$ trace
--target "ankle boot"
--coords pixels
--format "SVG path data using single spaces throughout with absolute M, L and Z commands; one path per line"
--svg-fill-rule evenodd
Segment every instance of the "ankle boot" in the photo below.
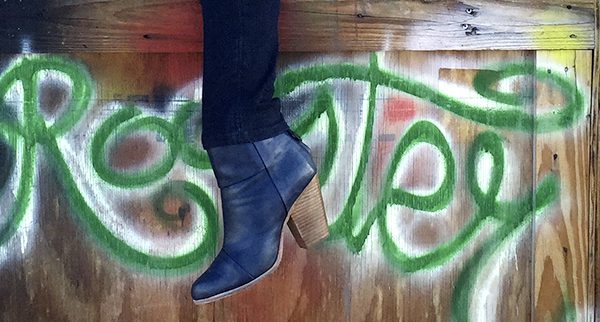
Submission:
M 210 266 L 192 285 L 192 298 L 196 304 L 203 304 L 225 297 L 254 284 L 259 280 L 276 269 L 281 259 L 282 253 L 283 229 L 286 222 L 299 245 L 305 249 L 328 237 L 328 228 L 315 164 L 311 156 L 309 148 L 290 130 L 274 137 L 256 142 L 209 148 L 207 152 L 221 192 L 221 202 L 223 214 L 223 246 Z

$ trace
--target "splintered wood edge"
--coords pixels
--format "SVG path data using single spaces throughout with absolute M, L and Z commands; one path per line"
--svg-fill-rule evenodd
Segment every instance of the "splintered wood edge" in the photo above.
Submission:
M 590 263 L 595 269 L 590 270 L 591 277 L 590 290 L 591 296 L 594 300 L 593 304 L 595 317 L 590 314 L 588 321 L 600 321 L 600 310 L 597 309 L 600 304 L 600 268 L 599 261 L 597 257 L 600 249 L 600 235 L 598 232 L 600 229 L 600 193 L 596 190 L 600 188 L 600 176 L 598 162 L 598 157 L 590 159 L 592 166 L 591 170 L 592 186 L 590 190 L 592 207 L 591 211 L 590 238 L 593 246 L 591 249 Z M 592 145 L 593 155 L 597 156 L 600 151 L 600 127 L 598 115 L 599 111 L 600 69 L 600 4 L 596 1 L 596 11 L 595 46 L 593 62 L 592 85 L 592 109 L 593 113 L 592 124 Z

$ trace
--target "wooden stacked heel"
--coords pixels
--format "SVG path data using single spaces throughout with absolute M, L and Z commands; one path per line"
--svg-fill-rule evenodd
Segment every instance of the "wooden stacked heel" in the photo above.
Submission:
M 299 246 L 303 248 L 309 248 L 317 244 L 329 236 L 329 232 L 327 220 L 318 177 L 316 174 L 292 206 L 290 210 L 290 218 L 288 222 L 288 226 Z

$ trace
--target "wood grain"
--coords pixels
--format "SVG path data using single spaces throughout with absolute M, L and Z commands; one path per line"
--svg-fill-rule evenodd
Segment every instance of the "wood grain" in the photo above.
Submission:
M 564 0 L 524 1 L 413 1 L 407 0 L 385 1 L 310 1 L 282 0 L 280 16 L 280 51 L 285 52 L 317 52 L 400 50 L 470 50 L 493 49 L 531 50 L 540 49 L 594 49 L 594 0 L 568 1 Z M 190 0 L 169 1 L 165 0 L 91 1 L 87 0 L 67 1 L 5 1 L 0 4 L 0 53 L 41 52 L 200 52 L 203 47 L 201 8 L 198 2 Z
M 594 247 L 589 235 L 589 229 L 593 214 L 590 213 L 588 172 L 590 167 L 589 150 L 590 118 L 586 117 L 585 122 L 580 125 L 561 132 L 556 135 L 539 134 L 536 139 L 537 182 L 541 181 L 542 174 L 551 173 L 557 175 L 560 181 L 560 202 L 547 210 L 548 214 L 545 219 L 536 218 L 535 260 L 536 300 L 536 321 L 543 321 L 551 317 L 556 318 L 569 313 L 578 321 L 586 321 L 590 319 L 587 311 L 578 309 L 589 302 L 588 295 L 589 276 L 591 267 L 589 258 L 590 248 Z M 563 51 L 555 52 L 537 51 L 537 66 L 563 66 L 565 76 L 577 82 L 577 88 L 582 91 L 587 113 L 591 107 L 592 51 Z M 569 98 L 557 91 L 550 91 L 537 85 L 537 114 L 548 110 L 548 106 L 560 107 Z
M 589 157 L 590 165 L 590 227 L 589 239 L 591 246 L 589 255 L 590 266 L 595 268 L 590 270 L 590 283 L 588 291 L 588 295 L 592 300 L 592 305 L 595 309 L 595 313 L 589 316 L 588 321 L 600 321 L 600 288 L 600 260 L 598 257 L 600 253 L 600 165 L 597 160 L 600 153 L 600 79 L 600 5 L 597 1 L 596 6 L 596 26 L 595 30 L 596 38 L 592 66 L 591 101 L 590 123 L 589 140 L 591 144 Z
M 188 272 L 177 269 L 150 270 L 125 263 L 115 250 L 104 247 L 85 226 L 55 163 L 48 158 L 48 149 L 40 149 L 33 190 L 40 194 L 31 200 L 31 222 L 23 223 L 18 233 L 0 248 L 0 319 L 8 321 L 47 320 L 80 321 L 458 321 L 453 317 L 465 313 L 474 321 L 544 321 L 562 317 L 564 298 L 578 321 L 591 320 L 595 312 L 592 275 L 597 248 L 592 241 L 597 193 L 591 188 L 589 171 L 597 165 L 593 156 L 597 136 L 592 86 L 592 52 L 588 50 L 534 51 L 445 51 L 427 52 L 410 51 L 367 53 L 283 53 L 278 66 L 279 78 L 312 66 L 313 74 L 285 78 L 288 85 L 304 76 L 307 80 L 283 97 L 283 113 L 291 121 L 312 105 L 322 89 L 331 94 L 341 142 L 324 195 L 330 223 L 337 221 L 345 203 L 351 202 L 356 221 L 350 220 L 337 238 L 309 251 L 298 248 L 287 231 L 284 242 L 284 258 L 278 270 L 256 286 L 210 305 L 193 306 L 188 287 L 210 262 L 204 259 Z M 88 113 L 62 144 L 86 140 L 98 130 L 95 123 L 134 103 L 145 112 L 169 120 L 173 115 L 173 107 L 187 99 L 200 100 L 202 70 L 200 53 L 76 53 L 60 57 L 75 62 L 91 76 L 94 92 Z M 502 63 L 533 64 L 544 72 L 548 69 L 582 90 L 590 117 L 546 135 L 486 125 L 450 111 L 452 104 L 433 103 L 446 96 L 484 111 L 507 108 L 494 96 L 484 97 L 474 89 L 481 83 L 480 73 L 492 73 Z M 513 213 L 477 205 L 467 173 L 475 170 L 483 183 L 491 170 L 490 160 L 469 166 L 469 151 L 476 139 L 486 132 L 501 136 L 505 160 L 502 187 L 497 197 L 500 201 L 529 200 L 531 191 L 545 175 L 556 174 L 561 190 L 554 202 L 482 261 L 474 261 L 501 225 L 511 223 Z M 383 223 L 375 220 L 363 242 L 350 245 L 380 200 L 390 169 L 399 171 L 393 186 L 425 194 L 437 188 L 444 173 L 441 153 L 431 145 L 417 144 L 396 167 L 391 165 L 392 156 L 409 130 L 417 121 L 428 121 L 441 131 L 455 160 L 456 181 L 448 202 L 431 212 L 400 204 L 387 206 Z M 189 220 L 168 226 L 156 218 L 152 202 L 154 184 L 135 189 L 120 189 L 100 179 L 91 164 L 84 162 L 75 177 L 84 191 L 86 184 L 100 187 L 91 200 L 130 200 L 110 209 L 124 221 L 115 231 L 126 236 L 139 232 L 151 241 L 173 240 L 190 229 Z M 524 75 L 488 84 L 493 89 L 518 96 L 518 109 L 536 115 L 566 102 L 562 87 Z M 455 250 L 406 270 L 408 266 L 393 254 L 421 254 L 454 239 L 477 213 L 491 220 Z M 399 78 L 378 87 L 371 101 L 365 74 L 342 74 L 322 82 L 313 81 L 336 69 L 330 66 L 341 62 L 359 68 L 376 62 L 379 69 Z M 40 86 L 44 113 L 60 113 L 69 84 L 56 76 Z M 188 180 L 197 184 L 216 202 L 219 195 L 209 173 L 177 164 L 164 180 Z M 114 149 L 123 162 L 140 163 L 136 145 L 160 148 L 163 143 L 153 135 L 132 140 L 122 149 Z M 315 149 L 317 164 L 325 163 L 324 146 L 329 136 L 325 117 L 318 122 L 305 141 Z M 366 115 L 373 103 L 372 145 L 362 154 Z M 356 198 L 349 197 L 361 157 L 367 158 Z M 0 192 L 0 224 L 5 224 L 5 212 L 13 203 Z M 2 74 L 18 56 L 0 56 Z M 470 289 L 470 299 L 457 296 L 461 288 Z M 389 230 L 392 238 L 385 241 L 383 229 Z M 94 208 L 97 217 L 111 215 Z M 385 250 L 392 244 L 398 247 L 397 251 Z M 87 153 L 86 145 L 77 153 Z M 567 95 L 575 93 L 567 86 Z

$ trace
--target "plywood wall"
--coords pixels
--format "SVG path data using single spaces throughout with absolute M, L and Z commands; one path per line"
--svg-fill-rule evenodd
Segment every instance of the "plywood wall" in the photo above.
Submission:
M 201 81 L 201 54 L 96 54 L 3 56 L 0 88 L 3 100 L 2 139 L 0 282 L 2 320 L 139 321 L 215 320 L 220 321 L 542 321 L 554 320 L 585 321 L 593 315 L 593 300 L 589 295 L 589 194 L 588 187 L 590 112 L 591 51 L 570 51 L 386 52 L 338 54 L 282 54 L 275 89 L 284 102 L 284 115 L 313 149 L 319 165 L 332 238 L 314 250 L 299 249 L 286 231 L 284 260 L 275 274 L 251 289 L 211 305 L 193 306 L 188 286 L 209 263 L 220 240 L 218 192 L 203 152 L 198 148 Z M 183 185 L 192 186 L 194 193 L 183 193 Z
M 598 132 L 598 4 L 595 0 L 493 1 L 282 1 L 280 25 L 281 50 L 276 87 L 286 119 L 315 151 L 332 237 L 315 249 L 303 250 L 286 230 L 283 257 L 279 270 L 259 284 L 232 297 L 207 305 L 193 306 L 189 286 L 207 268 L 222 242 L 219 193 L 205 152 L 199 147 L 202 82 L 202 52 L 201 8 L 196 1 L 139 0 L 127 1 L 29 1 L 0 2 L 0 247 L 0 321 L 534 321 L 600 321 L 598 266 Z

